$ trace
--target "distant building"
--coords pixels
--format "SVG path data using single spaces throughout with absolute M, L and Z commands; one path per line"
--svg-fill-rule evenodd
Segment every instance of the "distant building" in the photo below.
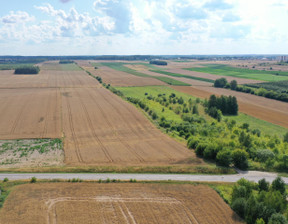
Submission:
M 277 59 L 277 61 L 282 62 L 287 62 L 288 60 L 288 56 L 278 56 Z

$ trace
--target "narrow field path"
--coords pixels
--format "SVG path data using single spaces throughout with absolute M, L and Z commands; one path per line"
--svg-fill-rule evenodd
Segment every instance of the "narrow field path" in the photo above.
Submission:
M 67 180 L 69 179 L 78 178 L 84 180 L 98 180 L 100 179 L 105 180 L 109 178 L 111 180 L 116 179 L 122 180 L 126 180 L 135 179 L 139 181 L 169 181 L 167 180 L 176 181 L 191 181 L 214 182 L 237 182 L 239 179 L 244 178 L 248 180 L 256 182 L 263 178 L 270 182 L 271 182 L 277 177 L 277 173 L 272 173 L 253 171 L 249 171 L 245 172 L 241 172 L 237 174 L 233 175 L 197 175 L 175 174 L 119 174 L 107 173 L 103 174 L 97 173 L 0 173 L 0 180 L 2 180 L 6 177 L 10 180 L 32 179 L 30 178 L 35 177 L 38 179 L 48 179 L 46 180 L 59 179 Z M 288 178 L 282 177 L 286 184 L 288 184 Z

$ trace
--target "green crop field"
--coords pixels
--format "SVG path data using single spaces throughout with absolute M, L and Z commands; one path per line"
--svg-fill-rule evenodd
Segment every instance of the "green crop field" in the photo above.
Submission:
M 206 82 L 214 83 L 214 80 L 209 79 L 205 78 L 201 78 L 188 75 L 181 74 L 177 73 L 173 73 L 165 71 L 155 70 L 149 70 L 156 73 L 158 73 L 163 74 L 174 77 L 180 77 L 192 79 Z
M 279 81 L 288 80 L 288 72 L 274 71 L 264 71 L 248 69 L 237 68 L 231 67 L 227 65 L 212 64 L 208 64 L 206 65 L 202 65 L 205 67 L 185 68 L 187 70 L 200 72 L 212 74 L 216 75 L 229 76 L 233 77 L 251 79 L 256 80 L 273 82 L 274 81 Z M 278 75 L 275 74 L 277 73 Z
M 18 68 L 21 67 L 25 66 L 26 67 L 32 66 L 34 65 L 30 63 L 26 64 L 28 63 L 18 63 L 14 64 L 14 63 L 12 64 L 8 63 L 6 64 L 0 64 L 0 70 L 13 70 Z
M 47 63 L 44 63 L 42 67 L 41 68 L 41 69 L 46 70 L 64 71 L 80 71 L 82 70 L 78 65 L 74 63 L 64 64 Z

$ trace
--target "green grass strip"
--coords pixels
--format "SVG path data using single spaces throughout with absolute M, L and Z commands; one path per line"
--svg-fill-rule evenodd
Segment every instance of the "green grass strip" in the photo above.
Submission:
M 173 73 L 165 71 L 155 70 L 149 70 L 149 71 L 157 73 L 164 74 L 169 76 L 178 77 L 186 78 L 202 81 L 212 83 L 214 83 L 214 80 L 205 78 L 196 77 L 188 75 L 181 74 L 177 73 Z
M 182 81 L 175 80 L 171 78 L 167 77 L 163 77 L 157 76 L 153 77 L 155 76 L 150 76 L 164 82 L 170 85 L 181 86 L 191 86 L 190 84 L 182 82 Z

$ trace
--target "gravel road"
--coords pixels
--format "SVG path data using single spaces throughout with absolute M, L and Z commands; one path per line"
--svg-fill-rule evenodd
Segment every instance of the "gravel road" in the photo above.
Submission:
M 165 180 L 184 181 L 223 182 L 236 182 L 243 177 L 248 180 L 256 182 L 264 177 L 267 181 L 272 182 L 277 176 L 277 174 L 273 173 L 260 172 L 256 171 L 247 171 L 249 172 L 237 171 L 240 173 L 233 175 L 197 175 L 175 174 L 121 174 L 107 173 L 103 174 L 95 173 L 0 173 L 0 180 L 2 180 L 6 177 L 10 180 L 17 180 L 30 179 L 31 177 L 35 177 L 38 179 L 64 179 L 66 180 L 75 178 L 79 178 L 83 180 L 100 180 L 98 179 L 106 180 L 107 178 L 111 179 L 115 179 L 126 180 L 135 179 L 139 181 L 161 181 Z M 288 184 L 288 178 L 283 178 L 286 184 Z

